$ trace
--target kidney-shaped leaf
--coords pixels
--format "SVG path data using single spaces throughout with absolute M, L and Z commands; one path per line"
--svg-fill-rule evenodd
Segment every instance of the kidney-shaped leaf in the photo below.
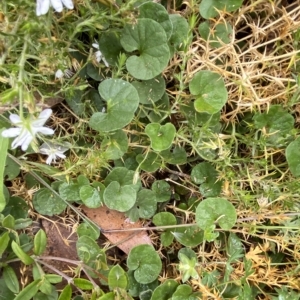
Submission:
M 61 199 L 55 195 L 52 194 L 51 191 L 45 188 L 41 188 L 37 193 L 36 192 L 33 198 L 33 205 L 36 211 L 41 214 L 51 216 L 62 213 L 62 212 L 66 207 L 67 206 L 65 202 Z
M 227 101 L 228 95 L 224 82 L 222 78 L 219 74 L 213 72 L 207 71 L 200 71 L 195 74 L 189 85 L 190 93 L 197 96 L 196 100 L 194 104 L 196 111 L 201 112 L 206 112 L 210 114 L 214 114 L 221 110 L 224 105 Z
M 97 112 L 93 114 L 89 122 L 90 127 L 98 131 L 102 131 L 107 132 L 116 130 L 121 128 L 125 126 L 131 121 L 138 106 L 139 101 L 139 97 L 136 89 L 129 82 L 119 79 L 106 79 L 100 83 L 99 88 L 99 92 L 102 98 L 106 101 L 107 107 L 105 112 Z
M 173 124 L 171 123 L 166 123 L 165 125 L 161 125 L 157 123 L 152 123 L 147 125 L 145 129 L 145 133 L 150 137 L 151 143 L 151 147 L 156 151 L 162 151 L 168 149 L 171 145 L 175 136 L 176 132 L 176 130 Z
M 136 281 L 143 284 L 147 284 L 153 282 L 158 276 L 162 268 L 162 263 L 160 258 L 158 254 L 155 249 L 151 245 L 143 244 L 144 245 L 139 245 L 133 248 L 130 252 L 127 259 L 127 265 L 130 270 L 134 270 L 134 277 Z
M 208 229 L 212 226 L 217 222 L 223 230 L 227 230 L 231 229 L 234 225 L 237 217 L 235 208 L 231 203 L 224 198 L 208 198 L 200 202 L 196 210 L 196 220 L 197 224 L 200 228 L 204 230 Z
M 103 196 L 105 205 L 111 209 L 117 210 L 118 211 L 123 212 L 127 211 L 132 208 L 136 201 L 137 194 L 133 187 L 130 185 L 120 186 L 119 182 L 113 181 L 108 186 L 105 190 Z
M 137 24 L 128 24 L 124 27 L 121 39 L 121 43 L 124 49 L 128 52 L 138 51 L 140 56 L 133 55 L 127 59 L 126 65 L 128 72 L 137 79 L 146 80 L 153 78 L 161 73 L 168 64 L 170 54 L 165 31 L 159 23 L 151 19 L 138 19 Z

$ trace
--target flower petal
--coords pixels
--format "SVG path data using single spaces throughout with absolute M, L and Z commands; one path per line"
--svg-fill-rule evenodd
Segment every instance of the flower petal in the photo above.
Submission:
M 30 122 L 32 127 L 42 127 L 46 122 L 48 120 L 52 113 L 52 110 L 50 109 L 46 109 L 44 110 L 40 113 L 38 118 L 34 120 L 30 120 L 32 121 Z
M 50 154 L 47 159 L 46 162 L 46 164 L 50 165 L 52 162 L 53 159 L 55 162 L 55 155 L 54 154 Z
M 66 155 L 63 154 L 59 152 L 58 151 L 55 155 L 63 159 L 66 158 Z
M 21 132 L 22 129 L 20 128 L 12 128 L 5 130 L 2 132 L 2 136 L 5 137 L 9 138 L 18 136 Z
M 15 114 L 11 114 L 9 117 L 11 121 L 14 125 L 21 124 L 22 122 L 21 118 L 17 115 Z
M 67 7 L 69 9 L 73 9 L 74 7 L 72 0 L 62 0 L 62 2 L 66 8 Z
M 93 43 L 92 46 L 97 49 L 99 49 L 99 44 L 97 43 Z
M 58 69 L 55 74 L 55 78 L 57 79 L 61 79 L 64 75 L 63 71 L 60 69 Z
M 36 5 L 36 15 L 39 16 L 44 15 L 48 12 L 50 5 L 50 0 L 37 0 Z
M 36 128 L 36 133 L 38 133 L 38 132 L 43 134 L 46 135 L 52 135 L 54 134 L 54 130 L 51 129 L 47 127 L 40 127 Z
M 19 136 L 13 141 L 11 146 L 13 150 L 14 149 L 21 145 L 21 149 L 24 151 L 26 151 L 29 145 L 33 139 L 33 137 L 30 133 L 29 131 L 23 129 Z
M 58 12 L 62 12 L 63 8 L 63 5 L 61 0 L 51 0 L 51 5 L 53 6 L 54 10 Z

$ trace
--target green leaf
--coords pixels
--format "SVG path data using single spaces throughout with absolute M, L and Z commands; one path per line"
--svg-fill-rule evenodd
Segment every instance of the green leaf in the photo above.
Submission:
M 157 123 L 151 123 L 146 126 L 145 131 L 145 132 L 149 137 L 151 141 L 151 147 L 156 151 L 162 151 L 168 149 L 171 145 L 176 134 L 176 130 L 174 125 L 171 123 L 167 123 L 163 125 L 161 125 Z
M 193 78 L 189 84 L 189 87 L 191 94 L 197 96 L 196 100 L 194 104 L 196 111 L 201 112 L 206 112 L 210 114 L 214 114 L 220 111 L 226 102 L 228 97 L 227 89 L 226 88 L 224 82 L 222 78 L 219 74 L 208 71 L 200 71 L 195 74 Z
M 208 198 L 200 202 L 196 210 L 196 221 L 199 227 L 204 230 L 209 229 L 217 222 L 222 229 L 227 230 L 231 229 L 234 225 L 237 217 L 235 208 L 231 203 L 224 198 Z
M 135 88 L 131 84 L 126 81 L 119 79 L 106 79 L 100 83 L 99 88 L 99 92 L 102 98 L 106 101 L 107 107 L 106 112 L 97 112 L 93 114 L 89 122 L 89 125 L 91 128 L 101 132 L 108 132 L 123 128 L 125 126 L 132 120 L 135 112 L 138 106 L 139 101 L 139 97 L 137 92 Z
M 146 284 L 150 283 L 155 280 L 158 276 L 162 268 L 162 263 L 160 258 L 158 254 L 154 248 L 150 245 L 138 245 L 131 249 L 127 259 L 127 265 L 130 270 L 134 270 L 134 277 L 139 283 Z
M 6 180 L 11 180 L 15 178 L 19 175 L 20 171 L 20 166 L 13 160 L 8 156 L 6 157 L 5 168 L 3 176 L 6 177 Z
M 19 293 L 19 282 L 17 277 L 13 269 L 9 266 L 5 266 L 3 269 L 3 277 L 6 284 L 9 289 L 14 293 Z
M 36 211 L 41 214 L 44 215 L 52 216 L 58 214 L 59 214 L 64 211 L 67 205 L 58 197 L 54 195 L 53 195 L 51 191 L 45 188 L 41 188 L 37 193 L 36 192 L 33 198 L 33 205 Z
M 120 158 L 127 152 L 128 146 L 128 139 L 126 134 L 123 130 L 119 130 L 114 133 L 105 137 L 103 141 L 102 140 L 101 148 L 105 151 L 107 159 L 111 159 L 115 160 Z
M 12 215 L 15 219 L 15 220 L 27 218 L 29 209 L 30 209 L 28 205 L 25 200 L 19 197 L 15 196 L 14 197 L 10 197 L 10 198 L 5 208 L 2 213 L 4 214 L 2 215 Z
M 184 248 L 179 251 L 178 256 L 180 262 L 178 266 L 179 271 L 182 273 L 182 282 L 186 282 L 191 276 L 194 280 L 199 278 L 198 272 L 197 274 L 196 268 L 197 264 L 198 264 L 197 259 L 195 252 L 188 248 Z
M 286 153 L 285 153 L 288 164 L 288 165 L 293 176 L 298 177 L 300 176 L 300 150 L 299 152 L 300 146 L 300 137 L 298 137 L 295 141 L 291 142 L 286 149 Z
M 190 226 L 188 227 L 179 227 L 175 229 L 172 233 L 178 242 L 187 247 L 194 247 L 202 243 L 204 238 L 204 234 L 202 230 L 200 230 L 198 226 Z
M 130 219 L 131 221 L 135 222 L 137 221 L 139 217 L 147 219 L 152 217 L 154 214 L 156 210 L 157 205 L 155 193 L 151 190 L 145 189 L 141 189 L 137 194 L 137 199 L 135 205 L 126 214 Z
M 212 29 L 212 27 L 208 21 L 201 23 L 198 28 L 199 32 L 201 36 L 204 40 L 209 41 L 210 46 L 214 48 L 216 48 L 220 47 L 224 44 L 229 44 L 230 42 L 232 31 L 232 27 L 228 22 L 216 24 Z
M 192 169 L 191 176 L 192 181 L 196 183 L 196 184 L 200 184 L 200 191 L 203 196 L 208 197 L 214 197 L 219 195 L 221 191 L 223 183 L 223 181 L 222 180 L 218 180 L 218 173 L 213 166 L 213 165 L 207 162 L 203 162 L 198 164 Z
M 78 226 L 76 231 L 78 235 L 78 237 L 85 236 L 87 236 L 94 240 L 98 239 L 100 235 L 100 233 L 99 228 L 98 228 L 94 225 L 90 223 L 84 222 Z
M 50 283 L 55 284 L 62 282 L 62 276 L 54 274 L 45 274 L 44 276 Z
M 173 29 L 172 34 L 169 40 L 170 44 L 177 49 L 181 46 L 188 37 L 189 29 L 189 25 L 186 19 L 182 16 L 178 14 L 170 14 L 169 16 L 171 23 L 172 21 Z
M 0 239 L 0 258 L 2 258 L 2 256 L 7 247 L 10 240 L 9 233 L 10 232 L 6 231 L 5 232 L 1 234 Z
M 179 146 L 175 146 L 173 149 L 169 149 L 165 150 L 160 153 L 162 157 L 166 160 L 167 163 L 176 165 L 185 164 L 187 160 L 187 154 L 184 148 Z
M 39 280 L 35 280 L 25 287 L 14 299 L 15 300 L 31 300 L 35 295 L 38 291 L 41 283 L 41 279 L 37 279 Z
M 80 200 L 80 196 L 79 192 L 80 188 L 79 184 L 72 182 L 63 182 L 63 183 L 59 185 L 59 193 L 62 198 L 63 199 L 67 201 L 73 202 L 74 201 L 78 201 Z
M 116 266 L 113 266 L 109 273 L 108 278 L 108 283 L 110 290 L 113 290 L 118 288 L 121 289 L 126 289 L 128 284 L 128 280 L 127 276 L 125 272 L 119 265 L 114 265 Z
M 2 212 L 6 205 L 6 199 L 4 193 L 4 189 L 3 185 L 4 179 L 4 175 L 6 163 L 7 152 L 9 139 L 2 136 L 2 131 L 5 129 L 1 129 L 3 130 L 0 130 L 0 154 L 1 152 L 0 159 L 0 212 Z
M 267 142 L 271 144 L 277 148 L 282 147 L 287 145 L 285 141 L 290 134 L 294 127 L 295 120 L 293 116 L 283 109 L 281 105 L 272 105 L 268 111 L 263 113 L 257 113 L 253 118 L 255 127 L 259 129 L 264 129 L 265 135 L 266 133 L 265 139 L 266 137 Z
M 53 287 L 49 281 L 47 280 L 45 276 L 43 276 L 42 279 L 41 283 L 39 287 L 39 290 L 44 294 L 48 296 L 51 295 L 52 291 L 53 291 Z
M 137 192 L 140 189 L 141 185 L 140 179 L 139 178 L 135 179 L 135 172 L 124 167 L 116 167 L 109 173 L 104 182 L 105 186 L 108 186 L 111 182 L 116 181 L 122 186 L 128 185 L 132 186 Z
M 71 300 L 72 294 L 72 289 L 70 285 L 69 284 L 65 286 L 60 295 L 58 299 L 59 300 Z
M 168 279 L 155 289 L 151 298 L 151 300 L 170 300 L 173 294 L 176 290 L 178 286 L 178 284 L 175 280 L 171 279 Z M 185 297 L 184 299 L 186 299 Z
M 145 104 L 151 104 L 156 102 L 161 99 L 164 94 L 165 90 L 165 81 L 162 75 L 161 75 L 149 80 L 138 82 L 140 81 L 133 81 L 132 84 L 136 89 L 138 93 L 140 103 Z
M 196 300 L 201 299 L 198 297 L 200 296 L 195 293 L 193 293 L 192 287 L 186 284 L 182 284 L 178 286 L 176 290 L 172 296 L 171 300 L 180 300 L 185 299 L 192 300 Z
M 102 31 L 99 43 L 101 51 L 106 61 L 111 65 L 115 65 L 117 64 L 119 55 L 123 52 L 123 49 L 120 43 L 120 38 L 118 32 L 115 32 L 113 28 L 111 31 L 103 32 Z
M 81 278 L 74 278 L 73 281 L 75 286 L 83 290 L 91 290 L 93 289 L 93 285 L 89 280 Z
M 28 254 L 24 252 L 20 246 L 14 241 L 12 241 L 11 246 L 12 249 L 15 254 L 25 265 L 29 265 L 33 263 L 34 261 Z
M 124 27 L 121 38 L 121 43 L 124 49 L 128 52 L 138 51 L 139 56 L 133 55 L 127 59 L 126 66 L 129 73 L 134 77 L 138 79 L 145 80 L 152 79 L 161 73 L 168 64 L 170 55 L 165 31 L 161 25 L 155 21 L 150 19 L 138 19 L 136 24 L 128 24 Z
M 9 229 L 14 229 L 15 225 L 15 220 L 13 216 L 9 215 L 7 215 L 2 221 L 2 226 Z
M 173 29 L 173 25 L 171 21 L 170 20 L 168 12 L 163 5 L 153 2 L 146 2 L 139 6 L 139 12 L 140 12 L 138 17 L 141 18 L 151 19 L 155 21 L 161 25 L 165 31 L 166 35 L 167 35 L 167 39 L 169 39 L 172 33 Z
M 117 210 L 118 211 L 123 212 L 127 211 L 132 208 L 136 200 L 137 195 L 136 190 L 131 186 L 133 185 L 126 185 L 122 186 L 118 183 L 120 182 L 112 181 L 107 187 L 104 192 L 103 196 L 105 205 L 111 209 Z
M 176 217 L 172 214 L 168 212 L 161 212 L 153 216 L 152 222 L 156 225 L 154 226 L 161 226 L 172 225 L 176 225 L 177 223 Z M 173 241 L 174 237 L 172 233 L 171 232 L 172 229 L 167 229 L 160 235 L 161 242 L 164 247 L 168 247 Z
M 140 169 L 147 172 L 154 172 L 160 168 L 162 162 L 160 157 L 157 153 L 151 152 L 147 152 L 147 154 L 139 154 L 136 156 L 136 160 L 139 164 Z
M 47 237 L 45 231 L 42 229 L 40 229 L 37 233 L 34 238 L 34 248 L 33 250 L 35 255 L 40 255 L 45 251 L 47 243 Z
M 102 74 L 101 73 L 101 69 L 97 66 L 96 66 L 92 63 L 88 63 L 86 66 L 86 72 L 89 77 L 96 81 L 102 81 L 104 78 Z
M 97 189 L 86 185 L 87 186 L 82 186 L 80 189 L 80 197 L 83 202 L 87 207 L 92 208 L 96 208 L 100 206 L 101 206 L 102 202 L 101 201 L 100 194 Z
M 81 116 L 84 112 L 84 103 L 82 102 L 83 94 L 84 96 L 84 91 L 78 89 L 74 89 L 74 88 L 72 89 L 68 89 L 65 93 L 65 98 L 68 105 L 77 116 Z
M 135 277 L 134 276 L 134 271 L 129 270 L 127 273 L 128 277 L 128 285 L 127 289 L 132 297 L 140 297 L 140 300 L 143 292 L 146 292 L 150 290 L 151 292 L 157 287 L 159 283 L 157 279 L 152 282 L 148 284 L 142 284 L 136 281 Z M 148 299 L 150 298 L 145 298 Z
M 200 4 L 199 9 L 201 16 L 206 19 L 213 18 L 219 15 L 218 11 L 217 10 L 230 12 L 239 9 L 241 6 L 243 1 L 241 0 L 202 0 Z
M 0 280 L 0 292 L 1 290 L 0 299 L 3 300 L 13 300 L 15 299 L 15 295 L 7 286 L 3 278 L 3 276 Z
M 156 180 L 152 185 L 151 189 L 155 192 L 156 196 L 156 201 L 159 202 L 165 202 L 170 200 L 171 196 L 171 188 L 169 184 L 166 181 L 162 180 Z
M 162 212 L 155 214 L 155 215 L 152 220 L 153 223 L 157 226 L 163 226 L 172 225 L 176 225 L 177 223 L 176 217 L 171 213 L 167 212 Z
M 17 230 L 24 229 L 30 226 L 33 222 L 34 221 L 30 218 L 25 218 L 27 219 L 17 219 L 15 222 L 15 224 L 14 229 Z
M 94 240 L 87 236 L 81 236 L 77 241 L 76 246 L 77 252 L 79 259 L 83 261 L 85 263 L 87 263 L 91 261 L 96 260 L 97 257 L 101 251 L 98 245 Z

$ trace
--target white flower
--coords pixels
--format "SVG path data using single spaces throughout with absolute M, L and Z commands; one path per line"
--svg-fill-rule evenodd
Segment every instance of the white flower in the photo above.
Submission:
M 16 137 L 12 143 L 11 147 L 14 149 L 20 146 L 23 151 L 26 151 L 29 145 L 38 133 L 41 133 L 45 135 L 51 135 L 55 132 L 51 129 L 43 126 L 51 115 L 53 110 L 49 109 L 45 109 L 40 113 L 38 119 L 33 119 L 31 115 L 30 118 L 25 119 L 21 119 L 17 114 L 11 114 L 9 118 L 13 124 L 17 128 L 11 128 L 3 131 L 1 136 L 10 138 L 12 137 Z
M 63 77 L 70 78 L 75 74 L 69 69 L 65 69 L 63 72 L 61 69 L 58 69 L 55 74 L 55 78 L 58 79 L 62 79 Z
M 61 145 L 52 143 L 53 142 L 46 142 L 48 143 L 44 143 L 40 146 L 39 151 L 42 154 L 48 155 L 48 157 L 46 161 L 46 164 L 50 165 L 52 162 L 53 161 L 55 162 L 57 158 L 61 158 L 63 159 L 67 157 L 63 154 L 63 153 L 69 149 L 69 147 L 65 147 Z M 66 143 L 65 146 L 67 146 Z
M 95 41 L 96 42 L 92 44 L 93 47 L 99 50 L 94 53 L 96 60 L 98 63 L 102 60 L 107 68 L 108 66 L 109 68 L 109 65 L 102 53 L 99 48 L 100 48 L 99 45 L 100 44 Z
M 55 74 L 55 78 L 57 79 L 61 79 L 64 75 L 63 71 L 60 69 L 58 69 Z
M 36 5 L 36 15 L 38 16 L 45 15 L 48 11 L 51 5 L 53 7 L 55 11 L 60 12 L 62 12 L 63 8 L 63 5 L 69 9 L 73 9 L 74 7 L 72 0 L 37 0 Z

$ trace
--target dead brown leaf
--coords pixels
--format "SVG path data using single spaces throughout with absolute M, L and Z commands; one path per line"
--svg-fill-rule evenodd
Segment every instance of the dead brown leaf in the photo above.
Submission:
M 131 223 L 127 221 L 123 213 L 110 209 L 105 206 L 100 207 L 95 209 L 88 208 L 83 205 L 82 209 L 86 215 L 103 229 L 105 230 L 114 229 L 126 229 L 139 228 L 143 226 L 141 222 Z M 148 244 L 152 245 L 151 240 L 146 231 L 142 231 L 132 232 L 125 231 L 123 232 L 107 233 L 103 233 L 108 240 L 113 244 L 114 244 L 127 254 L 129 253 L 132 248 L 138 245 L 143 244 Z

